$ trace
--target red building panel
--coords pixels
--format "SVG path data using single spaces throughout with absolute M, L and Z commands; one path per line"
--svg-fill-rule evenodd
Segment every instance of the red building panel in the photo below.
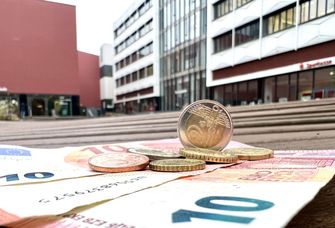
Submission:
M 76 20 L 75 7 L 69 5 L 54 3 L 38 0 L 0 0 L 0 87 L 7 87 L 10 93 L 25 94 L 48 94 L 79 95 L 80 89 L 78 70 L 78 56 L 76 44 Z
M 79 74 L 80 96 L 80 102 L 82 106 L 89 107 L 93 107 L 100 108 L 100 98 L 99 81 L 100 79 L 99 58 L 98 56 L 78 51 L 78 64 Z

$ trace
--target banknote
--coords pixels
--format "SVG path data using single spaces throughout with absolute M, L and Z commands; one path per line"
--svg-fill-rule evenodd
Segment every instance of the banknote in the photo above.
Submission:
M 315 150 L 307 151 L 274 151 L 274 158 L 256 161 L 246 161 L 242 163 L 230 165 L 208 165 L 206 170 L 178 173 L 162 173 L 149 170 L 125 173 L 108 174 L 50 181 L 40 183 L 0 186 L 0 225 L 8 225 L 12 227 L 205 227 L 220 227 L 224 226 L 235 227 L 284 227 L 296 213 L 305 206 L 334 175 L 335 171 L 335 150 L 329 150 L 325 153 Z M 117 151 L 126 151 L 131 147 L 143 147 L 176 151 L 180 148 L 179 140 L 157 140 L 159 141 L 136 142 L 121 144 L 88 146 L 79 148 L 70 148 L 66 153 L 68 164 L 83 168 L 88 155 L 80 156 L 82 151 L 96 154 Z M 228 147 L 242 147 L 247 145 L 232 141 Z
M 179 149 L 183 147 L 178 138 L 174 139 L 168 139 L 148 141 L 141 141 L 116 144 L 94 145 L 90 145 L 79 147 L 66 147 L 54 149 L 39 149 L 8 145 L 0 145 L 0 186 L 4 186 L 31 183 L 52 181 L 64 179 L 96 175 L 100 175 L 101 173 L 91 171 L 87 162 L 90 157 L 96 154 L 118 152 L 126 152 L 131 148 L 158 149 L 170 152 L 179 153 Z M 247 145 L 232 141 L 227 147 L 242 147 Z
M 302 174 L 303 178 L 277 173 L 265 181 L 258 178 L 244 178 L 254 174 L 254 170 L 225 168 L 202 174 L 183 178 L 160 185 L 154 188 L 150 188 L 106 202 L 96 203 L 54 216 L 32 217 L 28 219 L 20 220 L 10 225 L 14 227 L 119 227 L 127 228 L 134 227 L 233 227 L 284 227 L 301 208 L 314 198 L 317 192 L 333 177 L 335 170 L 328 167 L 318 168 L 312 172 L 306 172 Z M 273 172 L 273 169 L 263 171 Z

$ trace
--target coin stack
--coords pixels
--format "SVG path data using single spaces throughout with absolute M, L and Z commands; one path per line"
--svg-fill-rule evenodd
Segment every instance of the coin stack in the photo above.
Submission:
M 174 171 L 187 171 L 200 169 L 204 169 L 206 162 L 219 163 L 236 163 L 239 158 L 235 155 L 221 152 L 229 142 L 232 136 L 233 130 L 233 126 L 230 114 L 223 105 L 215 101 L 209 100 L 199 100 L 187 106 L 180 115 L 177 128 L 179 138 L 184 148 L 180 150 L 180 154 L 187 159 L 181 160 L 160 160 L 152 162 L 149 165 L 150 169 L 158 171 L 171 171 L 172 167 Z M 183 166 L 179 166 L 181 161 L 183 161 Z
M 210 100 L 199 100 L 187 106 L 181 113 L 179 117 L 177 130 L 179 138 L 184 148 L 180 149 L 180 154 L 173 153 L 161 150 L 138 148 L 132 148 L 128 149 L 128 153 L 118 153 L 98 155 L 89 159 L 89 164 L 92 170 L 103 172 L 124 172 L 129 171 L 142 170 L 146 168 L 148 164 L 150 169 L 155 171 L 170 172 L 176 172 L 200 170 L 205 168 L 206 162 L 219 163 L 235 163 L 239 160 L 257 160 L 269 158 L 273 156 L 273 151 L 265 148 L 234 148 L 224 150 L 231 138 L 233 133 L 233 125 L 231 117 L 228 111 L 223 105 L 218 102 Z

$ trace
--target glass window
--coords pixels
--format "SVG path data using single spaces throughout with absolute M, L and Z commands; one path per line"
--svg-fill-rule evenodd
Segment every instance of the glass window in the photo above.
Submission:
M 213 39 L 214 43 L 214 53 L 215 53 L 228 49 L 232 47 L 232 31 L 230 31 L 228 32 L 223 34 Z
M 137 60 L 138 56 L 137 51 L 135 52 L 131 55 L 133 57 L 131 58 L 133 63 L 134 62 Z
M 310 3 L 310 13 L 309 17 L 310 15 L 309 19 L 311 20 L 315 18 L 316 18 L 317 12 L 317 0 L 311 0 Z
M 334 0 L 308 0 L 306 1 L 300 1 L 300 23 L 303 23 L 323 16 L 327 14 L 335 12 L 334 11 Z
M 199 37 L 200 35 L 200 11 L 196 11 L 195 16 L 195 29 L 194 27 L 195 33 L 195 38 Z
M 264 17 L 263 30 L 263 35 L 267 35 L 280 31 L 293 27 L 295 23 L 295 18 L 294 14 L 296 6 L 294 5 L 289 6 L 289 7 L 274 13 L 268 16 Z
M 328 0 L 327 3 L 327 14 L 334 12 L 335 6 L 335 1 L 333 0 Z
M 175 41 L 177 47 L 180 43 L 180 23 L 178 23 L 177 25 L 176 23 L 175 30 Z
M 206 66 L 206 50 L 207 52 L 206 45 L 206 40 L 201 40 L 200 47 L 200 66 L 201 68 L 205 68 Z
M 333 67 L 328 67 L 326 68 L 315 70 L 315 83 L 313 93 L 313 98 L 321 98 L 328 97 L 329 93 L 329 91 L 334 91 L 335 87 L 335 68 Z
M 304 22 L 308 21 L 309 7 L 309 1 L 305 1 L 307 2 L 302 3 L 300 7 L 301 12 L 300 15 L 300 23 L 304 23 Z
M 201 91 L 201 78 L 200 73 L 198 73 L 196 74 L 195 85 L 195 99 L 197 100 L 201 99 L 200 95 Z
M 127 56 L 125 60 L 126 64 L 126 66 L 130 64 L 130 56 Z
M 194 102 L 195 100 L 195 74 L 191 74 L 190 77 L 190 102 Z
M 280 30 L 284 30 L 286 27 L 286 20 L 287 22 L 286 15 L 286 11 L 282 11 L 280 14 L 280 24 L 279 28 Z
M 133 82 L 137 80 L 138 79 L 137 76 L 137 72 L 138 71 L 132 73 L 132 80 Z
M 223 104 L 226 105 L 231 105 L 233 104 L 232 97 L 232 84 L 227 84 L 229 85 L 225 85 L 224 88 L 224 99 Z
M 202 80 L 201 85 L 201 98 L 203 99 L 207 98 L 207 94 L 206 81 L 206 73 L 205 71 L 201 71 L 201 82 Z
M 236 8 L 238 8 L 252 1 L 253 0 L 236 0 Z
M 252 40 L 258 39 L 259 37 L 259 20 L 257 20 L 255 21 L 250 23 L 242 26 L 238 28 L 236 28 L 235 35 L 235 44 L 236 46 Z
M 185 41 L 188 41 L 190 37 L 189 30 L 190 26 L 189 28 L 190 20 L 190 19 L 188 16 L 184 21 L 184 35 Z
M 299 86 L 298 97 L 299 100 L 308 100 L 312 98 L 312 90 L 313 76 L 313 72 L 311 71 L 306 71 L 304 72 L 300 72 L 299 75 L 298 82 Z
M 127 75 L 126 76 L 126 82 L 127 84 L 131 82 L 131 75 L 129 74 Z
M 284 75 L 282 76 L 278 76 L 277 79 L 276 101 L 280 101 L 278 102 L 284 101 L 288 101 L 289 97 L 289 79 L 288 75 Z
M 257 80 L 253 80 L 248 82 L 248 100 L 249 102 L 252 101 L 256 102 L 258 99 L 258 85 Z
M 233 8 L 233 0 L 222 0 L 217 2 L 213 5 L 214 9 L 214 19 L 216 19 L 225 15 L 231 12 Z
M 287 11 L 287 15 L 286 28 L 287 28 L 291 27 L 295 25 L 295 11 L 296 7 L 294 6 L 293 8 L 289 8 Z
M 200 18 L 200 26 L 201 34 L 204 35 L 206 34 L 207 30 L 207 12 L 206 8 L 203 8 L 202 10 L 201 8 L 200 15 L 201 13 Z
M 297 100 L 297 73 L 292 73 L 294 74 L 290 74 L 289 83 L 289 101 L 293 101 Z
M 264 79 L 264 92 L 263 90 L 264 96 L 264 103 L 270 103 L 274 100 L 275 94 L 275 77 L 269 77 Z
M 191 0 L 180 0 L 185 2 L 185 15 L 189 13 L 189 1 Z
M 147 67 L 147 76 L 149 76 L 153 75 L 153 65 L 151 65 Z
M 139 74 L 139 79 L 143 79 L 145 76 L 145 68 L 141 68 L 143 69 L 140 69 Z
M 139 9 L 139 14 L 142 15 L 144 14 L 146 9 L 145 8 L 145 4 L 142 4 Z
M 195 17 L 193 13 L 190 17 L 190 40 L 193 40 L 195 36 Z
M 317 16 L 320 17 L 325 15 L 326 13 L 326 1 L 328 0 L 318 0 L 318 9 Z
M 195 8 L 195 2 L 196 0 L 190 0 L 190 11 L 194 10 Z M 198 1 L 200 0 L 197 0 Z
M 238 99 L 237 99 L 238 104 L 245 105 L 247 104 L 248 97 L 247 86 L 247 82 L 243 82 L 238 84 L 238 91 L 237 96 L 238 94 Z
M 176 7 L 175 11 L 176 9 L 176 19 L 177 21 L 180 17 L 180 6 L 179 8 L 180 1 L 178 0 L 174 0 L 176 1 L 175 5 L 176 4 L 175 8 Z

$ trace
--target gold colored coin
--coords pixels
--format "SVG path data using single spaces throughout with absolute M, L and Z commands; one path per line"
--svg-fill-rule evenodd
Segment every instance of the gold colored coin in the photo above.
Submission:
M 229 154 L 236 155 L 241 160 L 258 160 L 267 159 L 273 157 L 273 151 L 270 149 L 264 148 L 260 148 L 255 147 L 251 148 L 233 148 L 224 150 L 223 152 Z
M 179 154 L 167 151 L 155 149 L 137 148 L 129 148 L 128 151 L 132 153 L 146 155 L 150 160 L 167 159 L 173 159 L 181 157 Z
M 180 152 L 181 155 L 187 158 L 193 159 L 197 159 L 209 162 L 222 163 L 236 163 L 238 159 L 239 158 L 235 155 L 228 154 L 221 152 L 213 150 L 203 149 L 193 149 L 190 148 L 186 149 L 181 149 Z
M 205 162 L 200 160 L 190 159 L 164 159 L 160 160 L 150 161 L 149 166 L 150 169 L 155 171 L 170 172 L 178 172 L 189 171 L 200 170 L 205 168 Z
M 213 150 L 220 151 L 228 144 L 232 136 L 233 132 L 233 126 L 231 117 L 229 113 L 223 105 L 218 102 L 210 100 L 199 100 L 187 106 L 182 112 L 179 118 L 178 123 L 178 135 L 181 142 L 185 148 L 204 148 Z

